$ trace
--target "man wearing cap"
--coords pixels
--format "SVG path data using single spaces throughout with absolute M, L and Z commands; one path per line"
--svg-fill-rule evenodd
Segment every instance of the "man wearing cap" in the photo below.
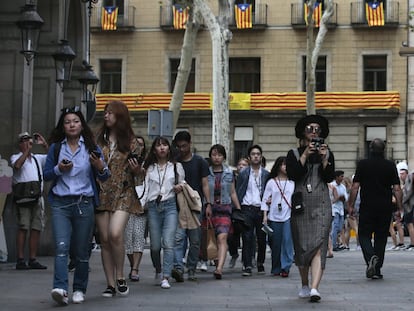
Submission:
M 376 138 L 370 143 L 369 147 L 370 155 L 368 159 L 361 160 L 357 166 L 356 171 L 351 190 L 348 209 L 349 214 L 353 213 L 356 196 L 359 188 L 361 200 L 359 214 L 359 226 L 358 231 L 360 244 L 367 267 L 366 270 L 366 277 L 373 279 L 382 279 L 381 269 L 383 265 L 385 249 L 387 242 L 389 225 L 393 210 L 392 197 L 394 193 L 398 210 L 402 210 L 402 194 L 399 177 L 394 163 L 384 158 L 385 144 L 383 140 Z M 374 243 L 372 243 L 372 237 L 374 233 Z
M 39 269 L 47 269 L 47 267 L 39 263 L 36 259 L 37 250 L 40 234 L 44 227 L 44 203 L 41 196 L 37 201 L 24 203 L 15 203 L 16 207 L 17 221 L 19 226 L 16 239 L 17 254 L 16 270 Z M 46 160 L 46 154 L 31 154 L 34 141 L 44 147 L 47 152 L 48 145 L 45 139 L 39 133 L 35 133 L 33 138 L 28 132 L 19 133 L 18 140 L 18 144 L 20 152 L 11 156 L 10 162 L 13 169 L 13 185 L 24 182 L 37 181 L 42 175 L 43 167 Z M 29 260 L 27 264 L 24 258 L 24 250 L 27 232 L 30 231 L 29 242 Z M 41 183 L 41 188 L 43 191 L 43 183 Z

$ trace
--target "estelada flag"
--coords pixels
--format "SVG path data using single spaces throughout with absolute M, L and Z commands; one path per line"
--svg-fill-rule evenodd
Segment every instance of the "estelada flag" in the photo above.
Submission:
M 235 7 L 235 14 L 236 26 L 239 30 L 240 29 L 252 28 L 252 5 L 250 4 L 236 4 Z
M 314 27 L 319 28 L 322 15 L 322 5 L 320 2 L 316 1 L 314 6 L 313 15 Z M 305 2 L 304 7 L 304 17 L 306 25 L 308 25 L 308 17 L 309 9 L 308 11 L 308 6 Z
M 184 29 L 186 28 L 186 24 L 188 20 L 189 16 L 189 9 L 190 8 L 186 7 L 185 8 L 180 5 L 173 5 L 173 23 L 174 29 Z
M 118 7 L 103 7 L 101 19 L 102 30 L 116 30 L 117 28 L 117 23 Z
M 385 22 L 384 18 L 384 14 L 383 3 L 381 2 L 373 1 L 371 2 L 367 2 L 366 5 L 366 14 L 367 22 L 370 27 L 373 26 L 384 26 Z

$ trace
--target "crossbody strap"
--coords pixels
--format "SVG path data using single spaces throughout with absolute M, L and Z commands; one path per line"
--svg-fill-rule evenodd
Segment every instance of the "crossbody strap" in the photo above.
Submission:
M 36 167 L 37 167 L 38 178 L 41 183 L 42 181 L 42 179 L 39 166 L 38 162 L 35 156 L 33 154 L 32 157 L 34 159 Z
M 282 197 L 289 207 L 290 209 L 291 207 L 291 206 L 284 194 L 284 193 L 281 189 L 278 183 L 277 182 L 276 180 L 275 182 L 276 184 L 282 196 Z

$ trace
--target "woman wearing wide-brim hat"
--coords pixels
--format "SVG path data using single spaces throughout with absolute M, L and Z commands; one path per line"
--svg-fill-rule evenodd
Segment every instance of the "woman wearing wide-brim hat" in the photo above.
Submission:
M 313 303 L 322 299 L 318 289 L 326 262 L 326 255 L 328 247 L 329 235 L 332 218 L 331 203 L 327 184 L 333 180 L 335 168 L 334 156 L 324 140 L 329 134 L 329 121 L 321 115 L 307 115 L 299 120 L 295 127 L 295 135 L 300 141 L 300 146 L 289 151 L 286 160 L 288 178 L 295 181 L 295 191 L 302 191 L 304 210 L 300 213 L 292 213 L 291 221 L 292 235 L 295 253 L 295 263 L 298 267 L 301 276 L 302 286 L 299 292 L 299 298 L 309 298 Z M 309 271 L 312 277 L 309 281 Z

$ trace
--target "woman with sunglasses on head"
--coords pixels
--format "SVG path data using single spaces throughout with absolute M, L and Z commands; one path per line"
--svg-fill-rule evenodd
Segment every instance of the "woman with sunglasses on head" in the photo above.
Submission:
M 106 181 L 100 184 L 100 205 L 96 210 L 96 219 L 101 245 L 101 257 L 108 287 L 102 293 L 102 297 L 114 297 L 117 291 L 122 297 L 128 295 L 129 289 L 124 276 L 124 263 L 125 255 L 124 232 L 130 214 L 142 214 L 143 210 L 135 191 L 135 177 L 140 176 L 142 168 L 137 156 L 142 152 L 132 129 L 129 111 L 124 103 L 119 101 L 111 101 L 104 108 L 104 120 L 97 136 L 98 145 L 102 148 L 104 158 L 111 172 L 111 177 Z
M 322 299 L 318 290 L 326 262 L 330 228 L 332 220 L 331 202 L 327 184 L 333 180 L 335 168 L 334 156 L 324 141 L 329 133 L 329 124 L 327 119 L 319 115 L 309 115 L 300 119 L 295 126 L 295 133 L 300 142 L 300 147 L 290 150 L 287 155 L 286 164 L 288 178 L 295 182 L 295 192 L 302 192 L 304 210 L 300 213 L 293 213 L 296 206 L 292 206 L 291 227 L 295 253 L 294 258 L 300 272 L 302 287 L 299 292 L 299 298 L 310 298 L 310 302 L 316 302 Z M 311 275 L 311 282 L 309 282 L 309 271 Z
M 146 187 L 145 194 L 145 198 L 148 208 L 148 217 L 150 240 L 151 259 L 155 270 L 155 276 L 156 282 L 160 281 L 161 288 L 168 289 L 171 287 L 169 280 L 173 266 L 174 258 L 175 235 L 178 223 L 178 215 L 176 199 L 176 193 L 181 192 L 183 187 L 180 185 L 185 179 L 185 173 L 181 163 L 175 162 L 169 141 L 164 137 L 157 137 L 154 140 L 143 167 L 146 171 L 145 183 Z M 161 247 L 163 250 L 163 258 L 161 264 Z
M 48 198 L 51 206 L 52 216 L 52 224 L 55 246 L 55 266 L 52 297 L 56 302 L 62 305 L 68 305 L 68 258 L 71 240 L 76 261 L 76 267 L 73 280 L 73 303 L 80 303 L 84 302 L 88 281 L 90 243 L 94 229 L 94 209 L 99 203 L 96 180 L 105 181 L 110 174 L 103 159 L 101 149 L 96 145 L 92 132 L 78 107 L 63 109 L 57 125 L 53 131 L 50 140 L 51 146 L 48 153 L 44 170 L 44 180 L 52 182 Z

